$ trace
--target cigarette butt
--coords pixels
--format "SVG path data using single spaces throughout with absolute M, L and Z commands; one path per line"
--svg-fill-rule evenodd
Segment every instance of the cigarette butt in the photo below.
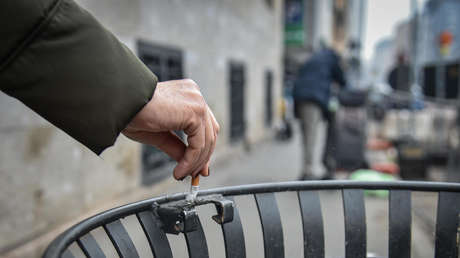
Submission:
M 196 177 L 192 177 L 192 186 L 199 186 L 200 178 L 198 174 Z

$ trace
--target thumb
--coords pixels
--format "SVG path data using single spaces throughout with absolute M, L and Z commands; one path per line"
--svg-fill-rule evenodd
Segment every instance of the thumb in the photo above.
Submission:
M 184 156 L 185 152 L 187 146 L 185 144 L 175 133 L 171 132 L 161 132 L 159 133 L 150 133 L 149 139 L 150 144 L 156 147 L 178 162 L 182 160 Z M 180 173 L 177 173 L 177 165 L 173 175 L 176 180 L 180 180 L 184 176 Z
M 178 162 L 183 158 L 185 152 L 186 146 L 184 142 L 173 132 L 161 132 L 157 133 L 150 133 L 150 144 L 156 147 Z
M 148 144 L 153 146 L 159 149 L 178 162 L 183 159 L 184 154 L 186 149 L 186 145 L 175 133 L 171 132 L 159 132 L 155 133 L 144 131 L 138 131 L 134 132 L 125 132 L 124 134 L 131 139 L 144 144 Z M 175 179 L 180 179 L 180 176 L 175 173 L 174 174 Z

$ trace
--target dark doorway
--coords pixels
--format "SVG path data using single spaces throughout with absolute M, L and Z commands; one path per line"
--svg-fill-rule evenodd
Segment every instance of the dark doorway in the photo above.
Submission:
M 230 122 L 231 126 L 230 131 L 230 142 L 237 142 L 245 138 L 245 133 L 246 128 L 245 115 L 245 69 L 244 64 L 235 62 L 231 62 L 230 65 L 229 77 L 230 101 Z
M 445 95 L 447 99 L 457 99 L 459 88 L 458 90 L 459 84 L 459 64 L 448 64 L 450 65 L 446 65 L 445 74 L 446 81 L 445 84 L 446 85 L 445 90 Z
M 153 73 L 158 76 L 158 81 L 181 79 L 183 78 L 183 54 L 181 50 L 174 48 L 148 43 L 144 41 L 138 41 L 138 54 L 140 58 Z M 149 185 L 171 173 L 174 162 L 171 158 L 161 151 L 150 145 L 142 145 L 142 184 Z
M 424 74 L 423 91 L 425 96 L 430 97 L 436 97 L 436 66 L 426 66 L 424 69 Z
M 273 118 L 273 72 L 269 70 L 268 69 L 265 73 L 265 123 L 266 127 L 271 127 Z

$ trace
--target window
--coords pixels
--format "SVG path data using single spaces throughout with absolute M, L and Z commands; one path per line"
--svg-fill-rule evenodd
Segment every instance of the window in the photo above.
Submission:
M 266 3 L 268 7 L 273 8 L 273 0 L 265 0 Z
M 267 70 L 265 73 L 265 123 L 266 127 L 271 127 L 273 118 L 273 74 L 271 70 Z
M 174 48 L 165 46 L 161 46 L 150 43 L 143 41 L 139 41 L 138 44 L 139 57 L 147 66 L 151 71 L 155 73 L 160 81 L 179 79 L 183 79 L 183 54 L 181 50 Z
M 243 64 L 235 62 L 230 62 L 230 68 L 229 72 L 230 74 L 229 78 L 230 102 L 230 126 L 231 124 L 230 133 L 230 142 L 237 142 L 245 137 L 246 124 L 245 117 L 245 68 Z
M 432 65 L 424 67 L 423 74 L 423 87 L 424 95 L 430 97 L 442 98 L 451 99 L 457 99 L 459 96 L 460 79 L 459 81 L 460 63 L 450 63 L 448 64 L 440 64 Z
M 138 41 L 138 51 L 139 57 L 153 73 L 157 75 L 159 81 L 179 79 L 183 78 L 183 54 L 181 50 L 164 46 L 160 46 L 142 41 Z M 174 163 L 172 159 L 164 153 L 154 147 L 147 145 L 142 145 L 142 184 L 148 185 L 169 174 Z M 181 132 L 177 133 L 181 136 Z

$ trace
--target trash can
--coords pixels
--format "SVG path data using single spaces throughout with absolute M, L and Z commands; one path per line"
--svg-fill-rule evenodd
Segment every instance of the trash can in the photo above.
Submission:
M 427 178 L 428 166 L 426 151 L 424 147 L 421 143 L 414 141 L 408 140 L 410 141 L 402 141 L 396 145 L 398 152 L 398 163 L 400 168 L 400 172 L 401 178 L 408 180 L 424 180 Z
M 210 218 L 200 217 L 195 209 L 198 205 L 215 204 L 217 214 L 211 218 L 220 225 L 222 231 L 226 257 L 237 258 L 246 257 L 244 233 L 237 207 L 233 204 L 233 197 L 244 195 L 254 196 L 261 225 L 265 257 L 281 258 L 285 255 L 282 224 L 275 194 L 282 192 L 293 192 L 297 195 L 303 230 L 303 248 L 305 257 L 325 257 L 325 242 L 322 211 L 319 192 L 329 190 L 339 190 L 342 196 L 345 232 L 345 256 L 351 258 L 366 257 L 366 215 L 363 194 L 365 190 L 389 190 L 388 251 L 390 257 L 410 257 L 411 247 L 411 200 L 412 192 L 438 192 L 435 238 L 435 257 L 457 257 L 458 253 L 457 237 L 459 224 L 460 204 L 460 184 L 398 181 L 394 182 L 323 181 L 322 181 L 302 181 L 248 185 L 220 188 L 200 191 L 196 200 L 192 202 L 186 200 L 184 193 L 164 196 L 141 201 L 109 210 L 82 221 L 65 231 L 50 244 L 44 254 L 43 258 L 75 257 L 69 249 L 69 245 L 78 246 L 87 257 L 106 257 L 93 234 L 93 230 L 100 229 L 106 234 L 114 248 L 120 257 L 139 257 L 134 241 L 121 221 L 125 217 L 135 215 L 154 257 L 168 258 L 172 256 L 172 247 L 168 240 L 167 234 L 184 234 L 189 257 L 194 258 L 209 257 L 208 247 L 201 222 Z

